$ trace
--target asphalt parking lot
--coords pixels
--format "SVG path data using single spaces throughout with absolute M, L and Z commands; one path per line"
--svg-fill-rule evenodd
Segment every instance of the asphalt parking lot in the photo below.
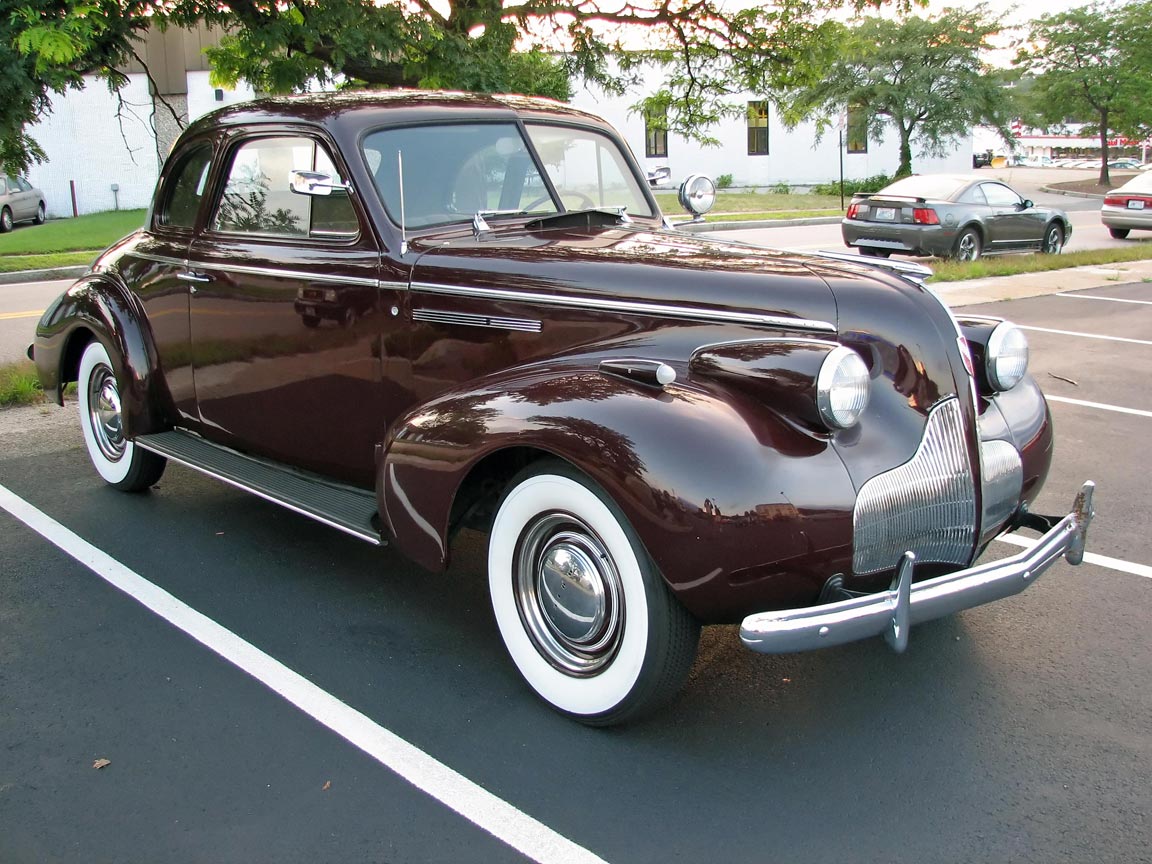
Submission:
M 690 684 L 671 707 L 646 723 L 615 730 L 590 730 L 555 716 L 527 691 L 503 651 L 487 601 L 481 535 L 462 536 L 449 574 L 431 577 L 388 549 L 378 550 L 174 465 L 149 495 L 125 496 L 105 487 L 87 462 L 75 421 L 62 425 L 32 409 L 29 429 L 0 431 L 0 483 L 6 490 L 0 528 L 0 862 L 549 862 L 1136 862 L 1152 860 L 1152 517 L 1147 450 L 1152 411 L 1146 371 L 1152 358 L 1152 284 L 1137 283 L 966 308 L 1007 317 L 1028 328 L 1034 374 L 1050 396 L 1058 433 L 1055 462 L 1037 511 L 1064 514 L 1084 479 L 1099 484 L 1088 561 L 1077 569 L 1062 562 L 1020 596 L 914 629 L 907 655 L 893 655 L 880 640 L 802 655 L 764 658 L 744 651 L 733 628 L 708 628 Z M 107 575 L 104 579 L 53 542 L 63 544 Z M 1011 555 L 1017 547 L 997 541 L 988 556 Z

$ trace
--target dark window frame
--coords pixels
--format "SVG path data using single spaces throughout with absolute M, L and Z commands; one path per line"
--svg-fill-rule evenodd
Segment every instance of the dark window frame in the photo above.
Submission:
M 644 115 L 645 127 L 645 158 L 668 158 L 668 144 L 667 109 L 665 108 L 660 112 L 645 111 Z M 653 120 L 658 118 L 663 126 L 653 125 Z

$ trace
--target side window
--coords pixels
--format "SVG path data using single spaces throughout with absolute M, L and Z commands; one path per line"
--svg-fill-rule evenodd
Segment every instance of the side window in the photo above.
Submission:
M 32 190 L 32 186 L 23 178 L 16 178 L 16 182 L 18 186 L 20 191 L 24 192 L 28 192 Z
M 1022 200 L 1016 193 L 1007 187 L 997 183 L 988 183 L 981 185 L 989 205 L 996 207 L 1008 207 L 1017 206 Z
M 965 192 L 959 200 L 963 203 L 969 203 L 983 205 L 988 204 L 987 199 L 980 185 L 975 185 Z
M 13 178 L 5 176 L 3 183 L 0 183 L 0 191 L 7 193 L 14 193 L 18 191 L 18 186 Z
M 329 196 L 302 195 L 290 191 L 290 173 L 294 170 L 321 171 L 332 176 L 335 184 L 345 183 L 335 170 L 329 154 L 313 140 L 305 137 L 278 137 L 256 139 L 245 142 L 235 151 L 222 196 L 212 223 L 215 231 L 277 237 L 349 239 L 358 235 L 360 229 L 346 190 L 333 190 Z
M 172 227 L 189 229 L 193 227 L 204 195 L 211 159 L 211 146 L 203 145 L 193 150 L 183 161 L 170 178 L 168 184 L 169 192 L 162 205 L 158 220 L 158 224 Z

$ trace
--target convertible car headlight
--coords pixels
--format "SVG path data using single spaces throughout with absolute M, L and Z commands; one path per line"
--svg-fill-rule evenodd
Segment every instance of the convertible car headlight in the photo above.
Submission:
M 822 363 L 817 379 L 816 397 L 819 414 L 824 423 L 831 428 L 845 429 L 855 425 L 868 404 L 870 376 L 867 367 L 858 353 L 841 345 L 830 352 Z
M 1028 361 L 1028 346 L 1026 338 L 1022 331 L 1014 325 L 1005 321 L 997 325 L 989 337 L 985 359 L 985 369 L 988 382 L 996 391 L 1008 391 L 1021 381 L 1027 371 Z

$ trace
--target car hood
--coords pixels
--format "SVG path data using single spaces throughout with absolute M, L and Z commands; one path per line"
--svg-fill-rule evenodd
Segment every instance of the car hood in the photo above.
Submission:
M 676 307 L 704 308 L 722 313 L 754 313 L 836 325 L 836 302 L 827 282 L 809 268 L 810 259 L 791 253 L 738 243 L 716 241 L 674 231 L 624 226 L 604 228 L 529 230 L 521 227 L 498 229 L 478 236 L 465 232 L 414 241 L 413 248 L 422 252 L 411 273 L 414 287 L 421 284 L 511 290 L 542 295 L 576 297 L 591 301 L 632 301 Z

